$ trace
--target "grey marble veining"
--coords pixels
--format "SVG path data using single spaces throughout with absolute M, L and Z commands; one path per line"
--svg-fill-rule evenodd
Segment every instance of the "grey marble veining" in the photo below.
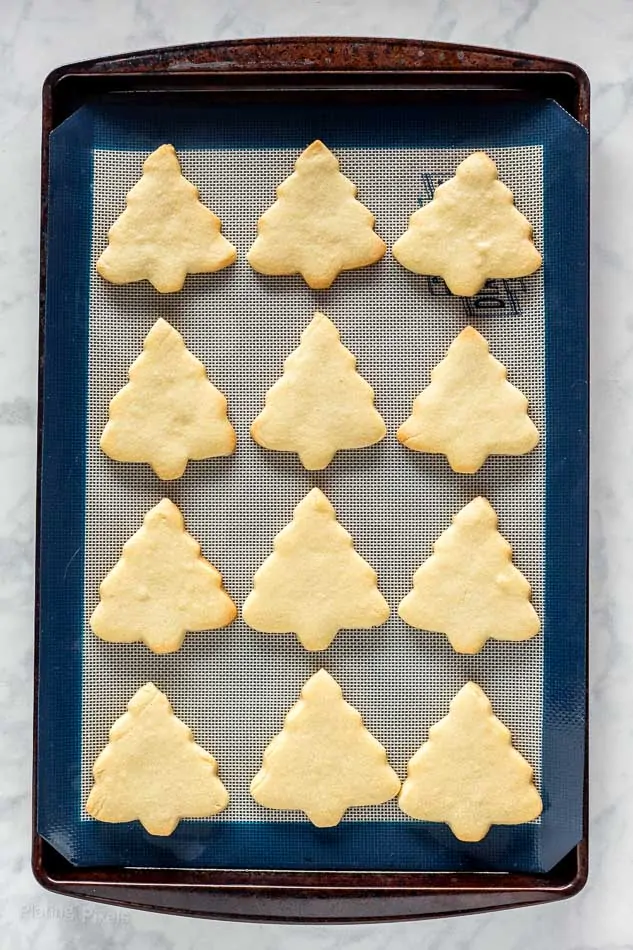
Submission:
M 630 169 L 633 138 L 633 4 L 627 0 L 389 0 L 308 0 L 290 6 L 286 0 L 186 0 L 176 5 L 170 0 L 1 0 L 0 13 L 0 587 L 2 768 L 0 772 L 0 948 L 10 950 L 102 950 L 183 950 L 200 947 L 321 950 L 342 947 L 370 950 L 385 946 L 435 950 L 513 950 L 535 945 L 542 950 L 622 950 L 633 947 L 633 904 L 629 894 L 633 871 L 633 661 L 631 560 L 633 553 L 633 176 Z M 574 60 L 587 68 L 593 87 L 592 215 L 593 317 L 592 343 L 593 425 L 592 502 L 592 648 L 591 877 L 579 898 L 554 906 L 447 920 L 378 926 L 289 928 L 180 919 L 114 909 L 55 897 L 36 886 L 29 868 L 30 831 L 32 624 L 39 219 L 40 90 L 45 73 L 61 63 L 132 49 L 221 38 L 305 33 L 411 36 L 513 48 Z

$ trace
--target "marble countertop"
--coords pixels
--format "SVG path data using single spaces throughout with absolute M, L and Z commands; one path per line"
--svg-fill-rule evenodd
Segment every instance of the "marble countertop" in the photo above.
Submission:
M 2 0 L 0 27 L 0 419 L 0 604 L 3 670 L 0 679 L 3 762 L 0 778 L 0 949 L 111 948 L 166 950 L 200 947 L 321 948 L 348 946 L 376 950 L 380 947 L 497 950 L 537 946 L 542 950 L 622 950 L 633 947 L 633 904 L 629 894 L 633 870 L 633 720 L 630 695 L 633 678 L 633 640 L 627 626 L 633 612 L 633 586 L 627 573 L 633 554 L 633 440 L 630 436 L 633 413 L 633 184 L 630 151 L 633 140 L 633 4 L 628 0 L 455 0 L 308 0 L 294 5 L 281 0 L 107 0 Z M 224 38 L 321 33 L 415 37 L 518 49 L 572 60 L 586 68 L 592 82 L 592 389 L 592 618 L 591 693 L 592 715 L 590 881 L 578 898 L 553 906 L 444 920 L 372 926 L 292 927 L 200 921 L 127 911 L 56 897 L 37 886 L 30 871 L 30 819 L 32 680 L 32 634 L 39 239 L 40 102 L 42 80 L 52 68 L 63 63 L 135 49 Z

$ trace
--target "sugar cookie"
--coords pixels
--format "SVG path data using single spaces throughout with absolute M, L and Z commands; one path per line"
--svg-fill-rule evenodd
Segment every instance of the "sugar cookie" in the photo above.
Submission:
M 200 554 L 200 545 L 186 532 L 181 512 L 170 500 L 164 499 L 145 515 L 143 526 L 126 542 L 120 559 L 100 585 L 100 601 L 91 618 L 90 624 L 95 634 L 104 641 L 123 643 L 142 641 L 155 653 L 163 654 L 178 651 L 188 631 L 216 629 L 230 624 L 237 614 L 236 607 L 222 587 L 221 574 Z
M 415 451 L 444 454 L 453 470 L 460 473 L 473 473 L 479 470 L 490 454 L 521 455 L 528 453 L 539 441 L 538 431 L 527 414 L 528 399 L 508 381 L 506 368 L 490 354 L 488 342 L 472 327 L 468 325 L 453 341 L 446 356 L 431 372 L 431 383 L 414 401 L 412 415 L 398 428 L 397 439 L 407 447 Z
M 521 641 L 535 636 L 540 628 L 539 619 L 530 601 L 530 585 L 521 572 L 512 564 L 512 548 L 497 530 L 498 520 L 495 511 L 486 499 L 478 497 L 454 515 L 452 526 L 442 533 L 433 546 L 434 554 L 415 572 L 412 591 L 401 601 L 398 610 L 400 617 L 413 627 L 446 634 L 456 652 L 471 654 L 479 652 L 489 638 L 500 640 Z
M 394 797 L 400 789 L 400 780 L 388 763 L 385 749 L 364 726 L 360 713 L 343 699 L 341 688 L 323 668 L 305 683 L 299 700 L 287 714 L 282 731 L 272 741 L 264 752 L 262 768 L 251 783 L 251 794 L 258 803 L 268 808 L 299 809 L 318 827 L 330 827 L 338 824 L 349 807 L 380 804 Z
M 277 199 L 259 220 L 257 237 L 247 256 L 250 265 L 260 273 L 271 276 L 301 274 L 312 289 L 327 289 L 342 271 L 359 268 L 375 263 L 385 254 L 386 245 L 373 229 L 375 221 L 373 214 L 356 199 L 357 186 L 340 173 L 338 160 L 321 141 L 315 140 L 297 159 L 294 173 L 277 187 Z
M 184 472 L 189 459 L 198 460 L 231 454 L 235 450 L 236 436 L 227 416 L 227 399 L 208 379 L 203 365 L 186 347 L 182 336 L 161 317 L 154 325 L 145 339 L 142 352 L 129 369 L 129 382 L 115 395 L 110 404 L 109 419 L 100 441 L 101 449 L 110 457 L 121 462 L 148 462 L 162 481 L 179 478 Z
M 384 421 L 374 407 L 374 393 L 372 388 L 356 371 L 356 357 L 342 345 L 337 328 L 324 314 L 316 312 L 311 322 L 302 334 L 300 346 L 285 360 L 283 375 L 267 393 L 265 407 L 251 426 L 252 437 L 262 446 L 273 450 L 297 452 L 304 467 L 310 470 L 323 469 L 330 463 L 338 450 L 362 448 L 380 441 L 387 434 Z
M 162 294 L 181 290 L 187 274 L 215 272 L 236 261 L 236 249 L 222 236 L 220 219 L 200 202 L 198 189 L 182 176 L 179 161 L 172 145 L 164 144 L 152 153 L 143 163 L 143 175 L 127 196 L 125 209 L 109 230 L 108 245 L 97 262 L 97 271 L 105 279 L 114 284 L 125 284 L 146 279 Z
M 410 817 L 427 821 L 447 823 L 456 837 L 462 841 L 476 842 L 484 838 L 493 824 L 512 825 L 531 821 L 542 813 L 542 801 L 534 784 L 532 767 L 512 745 L 510 732 L 494 714 L 488 696 L 475 684 L 469 681 L 452 700 L 448 715 L 430 728 L 428 739 L 414 755 L 408 765 L 408 774 L 399 797 L 399 806 Z
M 452 294 L 468 296 L 475 295 L 489 278 L 512 278 L 530 275 L 541 266 L 541 256 L 532 242 L 532 226 L 514 205 L 512 192 L 498 179 L 497 169 L 491 158 L 483 152 L 475 152 L 458 166 L 455 177 L 442 184 L 436 189 L 433 200 L 413 213 L 407 230 L 393 245 L 393 256 L 406 268 L 416 273 L 443 277 Z
M 255 574 L 252 591 L 243 606 L 242 612 L 245 622 L 254 629 L 266 633 L 294 633 L 306 649 L 313 651 L 327 649 L 339 630 L 374 627 L 385 622 L 391 612 L 377 585 L 377 575 L 367 562 L 354 550 L 352 538 L 336 519 L 334 508 L 318 488 L 313 488 L 295 509 L 293 521 L 281 531 L 274 541 L 274 552 L 264 562 Z
M 128 704 L 128 711 L 115 722 L 109 733 L 109 742 L 96 760 L 93 768 L 94 784 L 86 804 L 86 810 L 93 818 L 110 823 L 129 822 L 138 819 L 151 835 L 168 836 L 174 831 L 180 819 L 210 817 L 222 811 L 228 804 L 229 796 L 218 775 L 218 766 L 213 756 L 195 743 L 190 729 L 176 717 L 166 696 L 150 682 L 137 691 Z

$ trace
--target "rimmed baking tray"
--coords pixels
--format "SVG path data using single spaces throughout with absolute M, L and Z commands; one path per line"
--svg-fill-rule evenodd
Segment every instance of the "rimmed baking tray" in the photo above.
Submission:
M 34 868 L 41 883 L 65 893 L 156 909 L 205 915 L 268 919 L 326 920 L 389 919 L 550 900 L 573 894 L 586 878 L 586 839 L 583 821 L 585 703 L 587 436 L 587 214 L 586 135 L 589 83 L 577 66 L 494 51 L 400 41 L 310 39 L 215 44 L 141 54 L 63 68 L 50 76 L 44 88 L 42 319 L 38 532 L 36 780 Z M 157 856 L 135 848 L 136 832 L 130 830 L 128 850 L 105 849 L 103 867 L 96 852 L 79 849 L 66 821 L 83 821 L 75 806 L 69 818 L 59 802 L 80 800 L 77 771 L 81 754 L 81 674 L 87 671 L 83 636 L 87 524 L 84 491 L 94 474 L 86 444 L 87 413 L 82 395 L 91 352 L 88 325 L 95 326 L 89 270 L 77 249 L 99 219 L 82 217 L 81 182 L 99 197 L 98 161 L 81 164 L 88 152 L 151 147 L 172 132 L 180 148 L 197 148 L 201 142 L 187 138 L 187 129 L 200 123 L 200 108 L 212 117 L 238 115 L 229 145 L 246 148 L 239 126 L 260 124 L 278 138 L 268 144 L 282 149 L 323 128 L 352 163 L 356 141 L 345 139 L 346 114 L 371 146 L 503 147 L 507 145 L 542 148 L 545 281 L 546 474 L 549 510 L 557 515 L 546 519 L 544 596 L 548 621 L 545 631 L 542 749 L 546 809 L 537 835 L 555 829 L 536 864 L 524 856 L 519 838 L 504 841 L 497 861 L 492 850 L 431 860 L 412 851 L 399 865 L 397 842 L 404 828 L 379 821 L 371 827 L 372 848 L 362 827 L 345 824 L 347 845 L 330 857 L 322 837 L 298 855 L 286 846 L 287 862 L 270 852 L 269 864 L 244 839 L 214 867 L 184 867 L 190 848 Z M 521 311 L 521 287 L 496 286 L 477 296 L 460 319 L 475 323 L 487 311 L 490 325 Z M 58 143 L 89 114 L 91 141 L 71 136 L 65 152 Z M 415 141 L 415 124 L 423 121 L 444 131 L 436 139 Z M 298 841 L 297 828 L 276 826 L 272 840 Z M 541 120 L 555 102 L 557 134 L 552 138 Z M 421 176 L 421 201 L 434 176 Z M 134 299 L 141 317 L 151 298 Z M 466 114 L 472 126 L 464 132 L 458 116 Z M 62 129 L 49 156 L 50 133 Z M 529 123 L 538 114 L 542 140 Z M 524 138 L 508 138 L 518 123 Z M 200 837 L 191 825 L 187 840 Z

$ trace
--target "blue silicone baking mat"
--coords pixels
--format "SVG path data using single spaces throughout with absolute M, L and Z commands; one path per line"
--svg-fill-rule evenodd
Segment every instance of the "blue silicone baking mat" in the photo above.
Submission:
M 42 463 L 38 805 L 38 832 L 75 865 L 320 869 L 548 871 L 581 838 L 584 749 L 587 448 L 586 131 L 553 102 L 459 107 L 435 104 L 388 107 L 186 106 L 129 98 L 81 109 L 51 134 Z M 322 665 L 334 675 L 403 779 L 407 762 L 467 679 L 481 684 L 534 770 L 545 808 L 539 821 L 513 827 L 494 827 L 479 844 L 459 842 L 446 826 L 409 820 L 394 803 L 350 810 L 338 828 L 316 829 L 298 813 L 264 811 L 247 794 L 250 781 L 306 679 Z M 385 626 L 369 631 L 342 631 L 324 653 L 310 655 L 291 637 L 264 637 L 239 620 L 225 630 L 188 636 L 179 653 L 156 657 L 141 644 L 105 644 L 87 626 L 102 581 L 148 509 L 166 495 L 179 505 L 204 554 L 220 569 L 229 592 L 240 607 L 251 587 L 252 577 L 297 503 L 316 484 L 326 493 L 361 554 L 375 567 L 393 615 Z M 300 151 L 316 137 L 326 141 L 376 217 L 376 229 L 391 248 L 412 213 L 471 151 L 484 149 L 493 157 L 518 206 L 532 222 L 544 267 L 529 279 L 489 282 L 475 298 L 453 298 L 442 282 L 407 273 L 389 254 L 376 266 L 343 274 L 328 291 L 313 292 L 298 278 L 262 278 L 245 261 L 258 222 Z M 138 822 L 115 825 L 96 822 L 85 813 L 92 764 L 133 693 L 149 679 L 164 691 L 201 746 L 214 753 L 232 800 L 228 809 L 212 820 L 183 821 L 168 838 L 151 837 Z M 518 567 L 530 581 L 543 632 L 527 643 L 489 642 L 480 655 L 455 655 L 444 637 L 412 630 L 395 613 L 413 574 L 455 512 L 480 493 L 491 500 Z M 105 458 L 98 446 L 110 399 L 122 385 L 148 331 L 160 315 L 176 327 L 227 398 L 239 442 L 235 457 L 190 463 L 182 480 L 161 483 L 146 465 L 122 465 Z M 378 447 L 340 454 L 323 473 L 305 472 L 294 455 L 261 452 L 247 430 L 316 308 L 331 316 L 373 388 L 389 434 Z M 528 457 L 492 457 L 474 477 L 453 474 L 443 458 L 403 451 L 394 434 L 454 337 L 468 323 L 478 328 L 526 396 L 542 441 Z M 166 141 L 176 146 L 185 176 L 196 184 L 238 251 L 238 263 L 218 274 L 190 276 L 180 294 L 159 295 L 148 283 L 111 286 L 96 276 L 94 264 L 148 153 Z

